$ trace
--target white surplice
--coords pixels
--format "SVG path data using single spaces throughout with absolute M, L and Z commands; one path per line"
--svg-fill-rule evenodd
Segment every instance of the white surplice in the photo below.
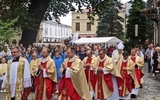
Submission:
M 11 98 L 15 97 L 15 94 L 16 90 L 15 92 L 16 87 L 17 77 L 18 63 L 19 62 L 12 62 L 11 66 L 10 67 L 10 73 L 9 71 L 10 77 L 10 84 L 11 94 Z M 30 69 L 28 61 L 25 59 L 24 73 L 23 80 L 23 89 L 26 88 L 31 87 L 32 86 L 31 82 Z M 6 78 L 8 73 L 6 73 L 5 76 L 4 80 L 2 84 L 2 88 L 5 88 Z

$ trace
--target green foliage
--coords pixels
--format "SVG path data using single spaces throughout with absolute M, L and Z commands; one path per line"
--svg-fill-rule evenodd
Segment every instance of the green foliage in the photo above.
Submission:
M 5 43 L 9 44 L 9 39 L 7 39 L 6 38 Z
M 13 39 L 12 42 L 12 44 L 17 44 L 17 40 L 15 39 Z
M 116 6 L 120 7 L 121 4 L 119 3 L 115 0 L 0 0 L 0 19 L 2 22 L 6 22 L 8 20 L 13 20 L 19 16 L 19 18 L 15 24 L 14 27 L 18 27 L 22 29 L 24 33 L 30 32 L 31 34 L 32 32 L 35 34 L 34 39 L 36 40 L 36 33 L 39 28 L 40 21 L 43 19 L 46 20 L 51 18 L 49 14 L 49 12 L 53 12 L 53 16 L 57 19 L 61 16 L 65 16 L 71 11 L 81 12 L 83 8 L 84 9 L 89 9 L 88 16 L 88 17 L 91 21 L 93 25 L 94 21 L 94 16 L 97 15 L 102 15 L 102 11 L 104 12 L 105 10 L 103 9 L 107 9 L 109 14 L 109 12 L 111 12 L 115 11 L 117 13 L 113 8 L 114 8 L 113 4 L 110 6 L 106 6 L 110 3 L 117 2 L 116 5 Z M 114 28 L 114 33 L 115 31 L 119 33 L 122 28 L 119 21 L 110 20 L 113 22 L 109 22 L 113 24 L 114 24 L 112 28 Z M 114 17 L 112 18 L 118 17 L 115 19 L 122 19 L 117 16 L 118 15 L 113 15 L 116 13 L 112 13 L 109 15 Z M 73 7 L 73 2 L 78 8 L 79 9 L 75 9 L 74 5 Z M 30 39 L 29 35 L 28 37 L 23 37 L 23 35 L 22 33 L 22 37 L 24 38 Z M 108 27 L 109 31 L 113 31 L 113 29 L 109 28 Z M 46 7 L 47 6 L 48 8 L 46 12 L 45 13 Z M 24 44 L 25 40 L 25 39 L 21 39 L 24 41 L 22 41 Z M 107 14 L 108 13 L 104 14 L 107 15 Z M 34 41 L 33 39 L 32 42 Z M 45 8 L 44 6 L 45 4 Z M 43 17 L 44 15 L 44 19 Z
M 146 29 L 147 23 L 146 16 L 141 12 L 144 10 L 145 6 L 145 2 L 144 2 L 141 0 L 134 0 L 134 2 L 132 2 L 132 7 L 129 12 L 130 14 L 128 18 L 128 22 L 126 28 L 127 26 L 127 31 L 126 35 L 127 43 L 126 42 L 127 46 L 133 47 L 136 44 L 144 44 L 147 38 L 148 38 L 146 33 L 147 33 Z M 135 24 L 138 24 L 138 35 L 136 38 L 135 33 Z
M 18 42 L 19 46 L 21 44 L 21 40 L 19 40 Z
M 0 45 L 0 52 L 4 50 L 4 46 L 1 42 Z
M 0 19 L 0 42 L 4 42 L 7 40 L 5 39 L 10 39 L 10 38 L 15 36 L 19 33 L 20 29 L 14 27 L 14 24 L 17 22 L 18 18 L 15 19 L 10 21 L 4 22 L 3 23 Z
M 151 18 L 151 14 L 146 14 L 147 16 L 147 34 L 149 38 L 149 43 L 152 43 L 154 39 L 154 23 Z M 146 8 L 147 11 L 153 9 L 154 9 L 154 1 L 152 0 L 147 0 L 147 10 Z
M 108 2 L 104 2 L 106 6 L 104 6 L 104 7 L 98 14 L 99 18 L 98 22 L 99 20 L 99 23 L 97 29 L 97 36 L 112 36 L 113 34 L 117 34 L 119 35 L 123 33 L 123 27 L 121 23 L 122 22 L 123 24 L 124 20 L 121 16 L 117 15 L 119 14 L 119 12 L 118 8 L 121 8 L 121 5 L 123 5 L 116 0 L 111 0 Z
M 22 30 L 26 28 L 28 29 L 32 29 L 36 28 L 32 26 L 38 26 L 40 25 L 36 25 L 36 19 L 32 16 L 34 15 L 29 14 L 28 12 L 30 4 L 30 0 L 0 0 L 0 10 L 2 17 L 1 15 L 0 19 L 4 22 L 8 20 L 13 20 L 18 17 L 19 17 L 16 23 L 15 22 L 15 26 L 20 27 Z

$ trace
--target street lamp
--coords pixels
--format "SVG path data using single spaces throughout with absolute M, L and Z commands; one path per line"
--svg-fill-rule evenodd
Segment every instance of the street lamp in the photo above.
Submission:
M 138 34 L 138 24 L 135 24 L 135 35 L 137 38 Z

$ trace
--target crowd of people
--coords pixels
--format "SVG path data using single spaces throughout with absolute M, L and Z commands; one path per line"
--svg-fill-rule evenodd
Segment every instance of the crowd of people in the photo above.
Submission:
M 35 100 L 51 100 L 54 93 L 58 93 L 57 100 L 82 100 L 80 99 L 88 100 L 92 100 L 92 98 L 99 100 L 114 100 L 135 98 L 138 94 L 140 88 L 142 88 L 144 72 L 143 73 L 144 61 L 145 57 L 147 57 L 148 67 L 148 72 L 154 71 L 155 80 L 159 66 L 159 62 L 160 48 L 158 47 L 153 48 L 153 44 L 150 44 L 145 52 L 141 50 L 140 46 L 136 45 L 130 52 L 124 51 L 124 47 L 123 43 L 120 43 L 116 46 L 102 45 L 96 44 L 82 45 L 78 46 L 74 44 L 70 46 L 47 45 L 37 46 L 36 44 L 30 45 L 26 49 L 22 44 L 18 45 L 5 45 L 3 50 L 0 53 L 1 62 L 0 67 L 0 80 L 1 92 L 6 92 L 6 100 L 21 100 L 23 97 L 23 100 L 27 100 L 28 95 L 30 94 L 31 88 L 35 93 Z

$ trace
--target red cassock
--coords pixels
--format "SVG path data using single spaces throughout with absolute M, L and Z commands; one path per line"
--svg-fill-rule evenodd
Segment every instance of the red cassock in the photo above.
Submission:
M 68 100 L 68 96 L 70 99 L 71 100 L 81 100 L 81 98 L 76 91 L 72 83 L 71 78 L 66 78 L 65 75 L 65 73 L 62 77 L 61 82 L 60 80 L 59 91 L 59 97 L 61 94 L 61 97 L 62 95 L 61 100 Z M 68 62 L 67 65 L 67 67 L 71 67 L 72 63 L 73 62 Z M 62 92 L 65 91 L 65 93 Z
M 108 73 L 110 74 L 103 74 L 103 71 L 98 71 L 97 75 L 96 76 L 96 82 L 98 82 L 98 90 L 97 94 L 98 92 L 97 99 L 104 99 L 103 93 L 102 80 L 104 80 L 106 84 L 107 85 L 109 90 L 112 91 L 113 91 L 113 85 L 112 78 L 112 74 Z M 99 62 L 99 67 L 103 68 L 104 67 L 104 63 L 105 59 L 103 62 Z
M 85 72 L 86 77 L 87 81 L 87 83 L 90 81 L 91 84 L 93 89 L 95 89 L 95 75 L 92 69 L 91 71 L 90 69 L 91 65 L 90 67 L 86 67 Z M 92 59 L 88 58 L 86 62 L 86 64 L 91 64 Z M 91 79 L 89 79 L 89 78 L 90 78 Z
M 136 68 L 135 67 L 135 72 L 138 83 L 141 84 L 141 79 L 144 75 L 141 71 L 140 69 Z M 136 60 L 136 57 L 131 57 L 131 59 L 135 64 Z
M 35 85 L 34 83 L 35 87 L 36 95 L 35 93 L 36 97 L 36 100 L 42 100 L 43 96 L 44 88 L 44 82 L 46 82 L 45 87 L 46 85 L 46 95 L 48 99 L 49 100 L 53 99 L 52 98 L 52 94 L 55 93 L 56 89 L 56 83 L 51 80 L 51 79 L 47 77 L 48 78 L 43 78 L 43 71 L 40 71 L 40 75 L 36 77 L 35 78 Z M 46 69 L 46 72 L 48 72 L 46 68 L 46 66 L 47 62 L 43 63 L 41 61 L 41 65 L 44 66 L 42 67 Z
M 123 79 L 123 84 L 126 84 L 125 85 L 129 92 L 131 92 L 131 90 L 132 90 L 134 86 L 133 87 L 134 83 L 134 82 L 130 75 L 130 74 L 127 73 L 127 70 L 122 69 L 125 68 L 127 66 L 127 62 L 122 62 L 121 67 L 121 68 L 120 72 Z M 119 95 L 122 96 L 123 96 L 124 85 L 123 86 L 122 84 L 122 89 L 120 90 L 119 88 Z
M 29 95 L 31 91 L 31 90 L 30 86 L 29 88 L 25 88 L 23 94 L 23 100 L 27 100 L 27 98 Z

